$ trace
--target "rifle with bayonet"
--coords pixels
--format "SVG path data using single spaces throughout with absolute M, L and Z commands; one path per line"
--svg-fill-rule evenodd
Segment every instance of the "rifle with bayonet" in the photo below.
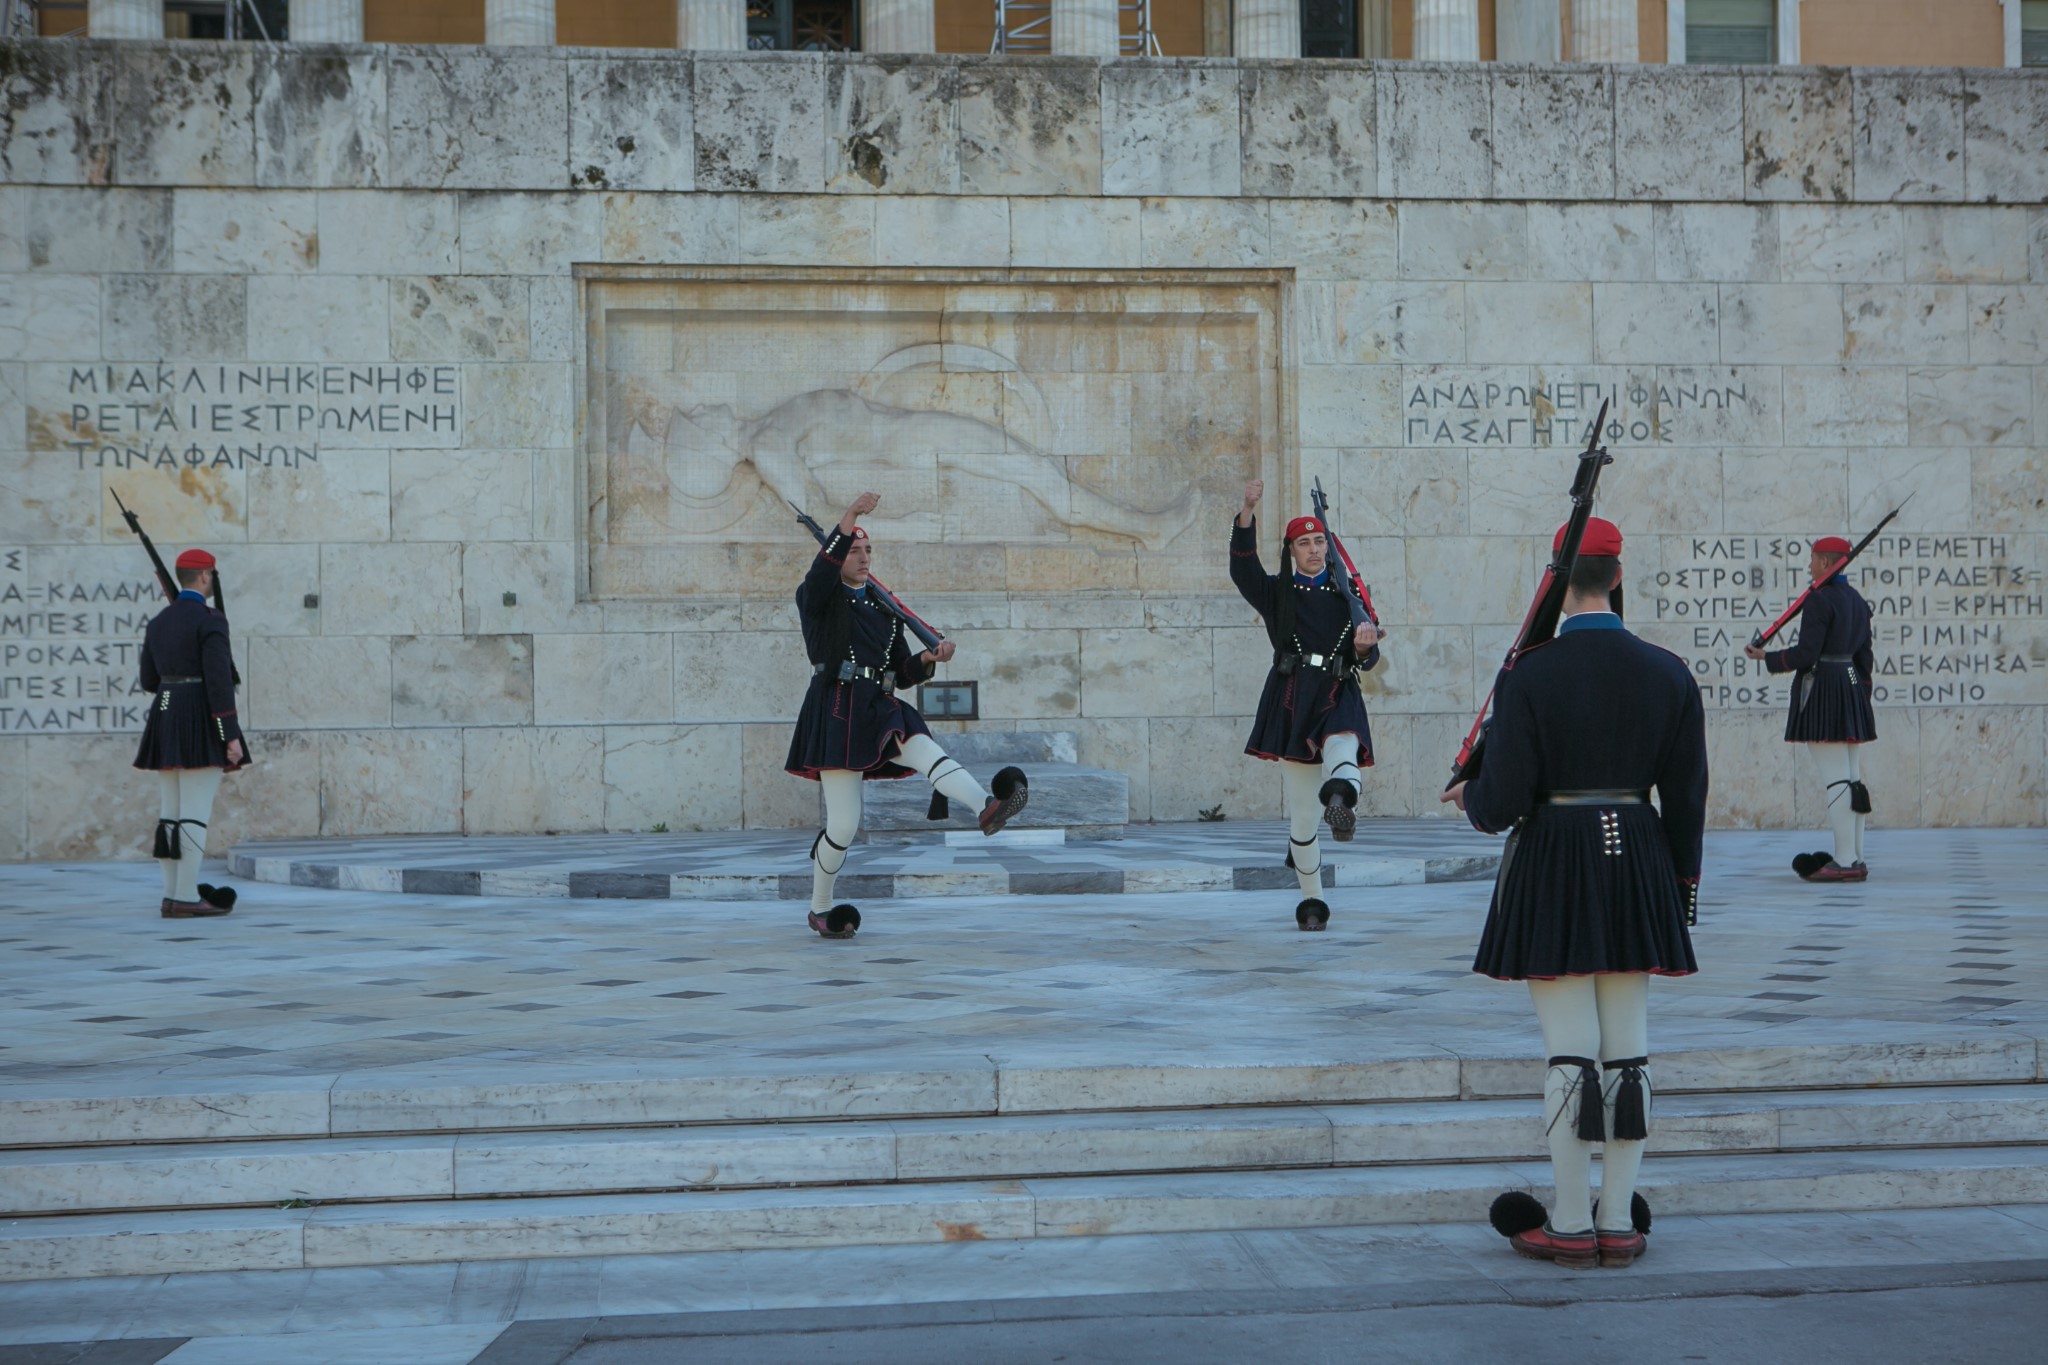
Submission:
M 1754 634 L 1750 642 L 1752 647 L 1760 649 L 1799 613 L 1812 593 L 1842 573 L 1898 514 L 1906 504 L 1902 502 L 1883 517 L 1848 553 L 1833 569 L 1813 582 L 1799 594 L 1783 613 L 1766 628 Z
M 878 579 L 870 575 L 868 583 L 885 609 L 897 616 L 907 630 L 921 642 L 925 649 L 935 649 L 946 637 L 913 612 Z M 829 534 L 822 526 L 793 502 L 786 500 L 803 526 L 810 531 L 821 546 L 829 540 Z
M 140 541 L 151 562 L 160 585 L 165 593 L 167 601 L 175 602 L 180 594 L 176 582 L 150 538 L 143 530 L 137 515 L 125 506 L 118 493 L 110 488 L 111 493 L 127 525 Z M 225 619 L 224 593 L 217 564 L 213 571 L 213 594 L 215 607 Z M 231 663 L 232 683 L 238 687 L 241 682 L 239 672 Z
M 1571 488 L 1572 511 L 1563 536 L 1545 572 L 1519 632 L 1500 669 L 1502 675 L 1513 669 L 1521 654 L 1554 638 L 1570 577 L 1590 517 L 1600 470 L 1613 459 L 1599 442 L 1609 402 L 1603 401 L 1584 450 L 1580 453 Z M 1452 777 L 1445 789 L 1476 776 L 1482 765 L 1488 715 L 1499 680 L 1498 674 L 1455 758 Z
M 1322 524 L 1330 551 L 1334 554 L 1340 567 L 1334 575 L 1349 607 L 1354 640 L 1362 627 L 1369 626 L 1377 636 L 1381 631 L 1380 622 L 1373 607 L 1367 586 L 1330 520 L 1328 513 L 1328 500 L 1317 477 L 1313 482 L 1310 497 L 1313 513 Z M 1355 650 L 1362 663 L 1365 650 Z

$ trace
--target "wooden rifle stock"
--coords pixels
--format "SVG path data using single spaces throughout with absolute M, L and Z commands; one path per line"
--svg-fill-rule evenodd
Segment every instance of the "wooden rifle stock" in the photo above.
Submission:
M 1328 544 L 1341 566 L 1341 571 L 1334 575 L 1346 597 L 1351 612 L 1354 637 L 1360 625 L 1370 625 L 1376 633 L 1380 631 L 1380 623 L 1363 580 L 1328 516 L 1328 500 L 1317 477 L 1312 484 L 1311 505 L 1317 519 L 1322 523 Z

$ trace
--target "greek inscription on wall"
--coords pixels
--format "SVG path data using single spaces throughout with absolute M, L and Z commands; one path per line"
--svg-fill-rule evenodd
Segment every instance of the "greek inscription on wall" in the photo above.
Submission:
M 1533 448 L 1584 446 L 1604 401 L 1608 406 L 1602 441 L 1635 446 L 1705 444 L 1777 444 L 1782 383 L 1775 368 L 1671 369 L 1632 373 L 1614 368 L 1549 374 L 1525 366 L 1478 368 L 1409 367 L 1403 375 L 1403 443 L 1409 447 L 1488 447 Z
M 73 452 L 81 469 L 297 468 L 317 462 L 319 449 L 382 447 L 435 448 L 459 446 L 462 427 L 459 367 L 451 365 L 338 365 L 205 364 L 199 365 L 32 365 L 28 379 L 30 449 Z
M 86 581 L 33 575 L 26 549 L 0 547 L 0 733 L 83 733 L 140 730 L 147 696 L 136 691 L 143 628 L 163 604 L 162 590 L 152 576 Z
M 2041 699 L 2043 671 L 2048 669 L 2048 596 L 2039 567 L 2023 561 L 2030 538 L 2001 535 L 1880 535 L 1846 573 L 1873 609 L 1874 702 L 1879 705 L 1953 706 L 2036 703 Z M 1785 536 L 1708 536 L 1671 539 L 1665 567 L 1653 576 L 1649 603 L 1659 639 L 1689 659 L 1709 707 L 1783 709 L 1789 702 L 1790 674 L 1774 675 L 1739 652 L 1753 634 L 1767 627 L 1808 584 L 1809 539 Z M 1797 641 L 1796 617 L 1769 647 L 1785 648 Z

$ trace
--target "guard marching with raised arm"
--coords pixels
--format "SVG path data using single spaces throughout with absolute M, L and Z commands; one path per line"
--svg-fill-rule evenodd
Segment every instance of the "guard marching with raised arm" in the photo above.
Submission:
M 1794 673 L 1785 740 L 1808 745 L 1825 788 L 1833 837 L 1833 855 L 1818 851 L 1796 855 L 1792 866 L 1799 877 L 1814 882 L 1864 882 L 1869 875 L 1864 853 L 1864 833 L 1871 802 L 1861 772 L 1861 747 L 1877 738 L 1872 695 L 1874 663 L 1870 607 L 1840 571 L 1854 551 L 1846 539 L 1829 535 L 1813 542 L 1808 568 L 1813 585 L 1802 600 L 1797 643 L 1788 648 L 1768 651 L 1755 641 L 1744 647 L 1744 656 L 1764 663 L 1770 674 Z
M 1379 660 L 1378 632 L 1370 623 L 1358 621 L 1329 561 L 1327 527 L 1316 517 L 1297 517 L 1285 527 L 1281 574 L 1267 574 L 1256 549 L 1255 510 L 1263 494 L 1263 481 L 1248 482 L 1230 540 L 1229 569 L 1232 582 L 1264 622 L 1274 655 L 1245 753 L 1282 764 L 1288 833 L 1287 865 L 1295 872 L 1302 898 L 1296 909 L 1297 926 L 1306 932 L 1323 930 L 1331 912 L 1322 897 L 1319 823 L 1327 823 L 1338 842 L 1353 838 L 1362 766 L 1373 765 L 1370 731 L 1356 672 L 1373 668 Z
M 203 549 L 187 549 L 176 560 L 177 597 L 147 625 L 140 657 L 140 685 L 151 697 L 134 767 L 157 772 L 161 806 L 152 848 L 163 869 L 165 891 L 160 913 L 167 919 L 228 915 L 237 897 L 233 889 L 198 883 L 213 802 L 224 773 L 244 767 L 250 761 L 237 716 L 228 619 L 206 601 L 215 588 L 216 559 Z
M 808 925 L 825 938 L 850 939 L 862 922 L 856 906 L 832 903 L 833 886 L 861 821 L 863 780 L 923 776 L 941 797 L 979 811 L 978 823 L 985 836 L 997 833 L 1027 805 L 1029 787 L 1022 769 L 1007 766 L 992 778 L 992 795 L 937 744 L 920 714 L 896 693 L 928 680 L 956 651 L 950 639 L 918 652 L 906 638 L 906 624 L 869 581 L 874 544 L 857 520 L 878 506 L 879 494 L 863 491 L 827 535 L 795 595 L 812 676 L 799 716 L 785 768 L 789 773 L 821 782 L 826 808 L 825 825 L 812 845 L 813 889 Z
M 1483 766 L 1444 792 L 1482 832 L 1512 830 L 1473 968 L 1497 979 L 1527 981 L 1545 1045 L 1544 1115 L 1557 1195 L 1549 1214 L 1529 1195 L 1513 1191 L 1496 1202 L 1492 1222 L 1522 1254 L 1572 1267 L 1627 1266 L 1646 1249 L 1647 1212 L 1634 1197 L 1649 1121 L 1648 984 L 1651 975 L 1685 975 L 1697 970 L 1688 930 L 1696 904 L 1708 779 L 1702 699 L 1685 661 L 1628 633 L 1610 600 L 1621 584 L 1621 533 L 1612 523 L 1590 517 L 1575 557 L 1563 568 L 1562 620 L 1552 638 L 1520 652 L 1497 680 Z M 1597 1220 L 1591 1192 L 1591 1155 L 1604 1144 Z

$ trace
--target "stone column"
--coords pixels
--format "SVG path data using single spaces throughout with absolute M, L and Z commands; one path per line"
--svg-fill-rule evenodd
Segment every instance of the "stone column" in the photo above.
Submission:
M 1639 61 L 1637 0 L 1573 0 L 1571 59 L 1578 62 L 1634 63 Z
M 1666 0 L 1666 24 L 1667 64 L 1685 65 L 1687 59 L 1686 32 L 1686 0 Z
M 1236 0 L 1233 28 L 1233 55 L 1244 58 L 1300 58 L 1301 40 L 1299 0 Z
M 162 39 L 165 35 L 161 0 L 89 0 L 87 25 L 88 35 L 94 38 L 141 39 Z
M 935 52 L 935 0 L 864 0 L 860 6 L 862 52 L 873 54 L 927 54 Z
M 1496 37 L 1497 57 L 1500 62 L 1526 63 L 1556 63 L 1561 57 L 1561 12 L 1559 0 L 1496 0 Z
M 524 45 L 553 46 L 556 40 L 554 0 L 485 0 L 486 43 L 493 45 Z
M 677 47 L 686 50 L 717 51 L 744 51 L 746 47 L 746 0 L 676 0 Z
M 1119 16 L 1116 0 L 1051 0 L 1051 52 L 1056 55 L 1089 56 L 1107 59 L 1117 57 L 1120 51 Z
M 2006 67 L 2019 67 L 2023 65 L 2023 33 L 2021 0 L 2002 0 L 2004 10 L 2003 19 L 2003 62 Z
M 290 0 L 288 14 L 290 38 L 298 42 L 362 43 L 365 39 L 364 16 L 364 0 Z
M 1458 62 L 1479 60 L 1478 0 L 1416 0 L 1414 18 L 1414 58 L 1420 61 Z
M 1781 64 L 1798 64 L 1801 60 L 1799 0 L 1777 0 L 1776 7 L 1777 49 L 1777 61 Z

